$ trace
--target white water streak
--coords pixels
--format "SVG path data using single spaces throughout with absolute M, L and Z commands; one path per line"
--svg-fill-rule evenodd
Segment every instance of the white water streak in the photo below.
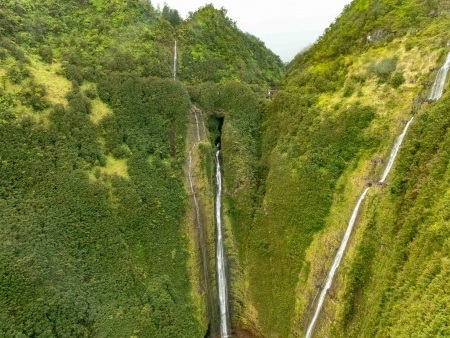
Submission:
M 307 330 L 306 338 L 310 338 L 312 334 L 314 327 L 324 302 L 325 297 L 333 281 L 334 276 L 336 271 L 340 264 L 342 257 L 344 253 L 349 239 L 361 205 L 367 194 L 369 187 L 367 187 L 362 194 L 359 199 L 354 209 L 348 224 L 345 234 L 338 251 L 336 255 L 332 266 L 328 274 L 325 285 L 321 292 L 313 318 L 310 323 Z
M 218 150 L 215 155 L 216 169 L 216 208 L 215 212 L 216 222 L 217 246 L 216 258 L 217 262 L 218 285 L 219 297 L 220 321 L 220 327 L 221 337 L 224 338 L 229 337 L 229 331 L 228 296 L 227 281 L 223 239 L 222 228 L 221 202 L 222 188 L 222 183 L 220 163 L 220 150 Z
M 177 52 L 177 41 L 175 38 L 174 45 L 174 52 L 173 69 L 173 77 L 174 81 L 176 79 L 177 71 L 177 57 L 178 59 Z
M 441 96 L 442 96 L 447 77 L 448 72 L 450 67 L 450 51 L 447 56 L 446 60 L 444 64 L 440 69 L 437 74 L 429 96 L 428 99 L 432 101 L 438 100 Z
M 199 222 L 200 218 L 198 201 L 195 193 L 193 181 L 193 172 L 192 153 L 194 146 L 195 148 L 195 143 L 194 145 L 189 152 L 189 171 L 188 178 L 190 187 L 190 191 L 193 198 L 196 215 L 196 222 L 198 227 L 202 232 Z
M 200 131 L 198 119 L 197 114 L 196 112 L 194 115 L 195 116 L 196 126 L 196 130 L 198 142 L 202 141 L 201 140 Z
M 384 183 L 384 182 L 388 175 L 391 169 L 398 152 L 403 140 L 410 125 L 414 117 L 411 117 L 411 118 L 406 125 L 403 130 L 403 131 L 398 137 L 391 151 L 388 163 L 379 182 L 380 184 Z

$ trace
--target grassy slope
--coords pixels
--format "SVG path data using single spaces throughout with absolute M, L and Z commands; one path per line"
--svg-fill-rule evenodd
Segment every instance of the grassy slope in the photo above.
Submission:
M 446 291 L 449 279 L 448 268 L 448 222 L 446 218 L 448 203 L 448 164 L 449 158 L 446 150 L 448 142 L 448 95 L 445 95 L 439 102 L 421 111 L 412 127 L 398 160 L 397 169 L 389 183 L 390 187 L 376 194 L 365 217 L 367 226 L 363 227 L 361 231 L 364 237 L 360 240 L 344 277 L 338 310 L 334 314 L 337 318 L 335 325 L 323 330 L 341 336 L 359 336 L 363 333 L 375 336 L 394 336 L 398 337 L 421 336 L 448 336 L 448 313 L 446 309 L 449 301 Z
M 422 83 L 432 81 L 434 74 L 429 70 L 441 62 L 445 54 L 445 39 L 440 30 L 447 22 L 447 13 L 441 12 L 438 18 L 432 19 L 428 13 L 439 4 L 408 1 L 399 6 L 384 0 L 374 3 L 355 1 L 310 51 L 293 62 L 285 84 L 277 93 L 265 117 L 263 140 L 263 153 L 268 170 L 263 201 L 248 238 L 244 255 L 250 278 L 250 289 L 254 298 L 263 332 L 267 336 L 301 335 L 307 323 L 311 304 L 326 275 L 355 202 L 366 183 L 378 180 L 385 164 L 370 161 L 379 158 L 385 160 L 396 137 L 412 112 L 417 112 L 416 98 L 427 95 L 428 87 L 424 89 Z M 379 42 L 370 44 L 366 42 L 367 35 L 379 28 L 385 29 L 387 35 Z M 336 320 L 335 311 L 339 311 L 340 304 L 328 306 L 327 323 Z M 383 66 L 390 62 L 395 65 L 387 73 Z M 400 73 L 403 79 L 400 83 L 395 82 Z

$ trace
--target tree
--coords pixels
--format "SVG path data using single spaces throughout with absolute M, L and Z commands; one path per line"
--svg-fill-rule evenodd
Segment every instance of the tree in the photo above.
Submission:
M 172 9 L 166 4 L 165 3 L 162 12 L 162 18 L 170 22 L 173 27 L 177 27 L 181 22 L 182 20 L 180 16 L 178 11 L 176 9 Z

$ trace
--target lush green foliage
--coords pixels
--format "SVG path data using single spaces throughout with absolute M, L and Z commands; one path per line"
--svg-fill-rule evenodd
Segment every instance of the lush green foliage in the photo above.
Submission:
M 338 212 L 350 215 L 352 206 L 342 207 L 347 199 L 353 201 L 354 196 L 343 195 L 349 190 L 345 185 L 361 186 L 377 179 L 381 168 L 373 160 L 371 167 L 361 163 L 381 154 L 386 156 L 398 130 L 393 121 L 410 113 L 412 98 L 417 99 L 422 89 L 410 73 L 416 72 L 416 79 L 427 73 L 435 63 L 413 69 L 406 65 L 414 54 L 410 45 L 394 39 L 427 27 L 434 19 L 434 10 L 441 6 L 436 1 L 354 1 L 311 49 L 299 56 L 291 65 L 283 86 L 279 88 L 263 117 L 262 142 L 262 169 L 261 174 L 263 198 L 252 224 L 244 249 L 249 277 L 249 283 L 263 332 L 268 335 L 280 336 L 301 335 L 309 319 L 308 314 L 326 275 L 340 236 L 333 234 L 346 225 L 329 217 L 341 217 Z M 366 259 L 360 259 L 354 270 L 361 281 L 368 276 L 364 263 Z M 331 325 L 322 334 L 334 336 L 333 325 L 337 326 L 332 315 L 324 320 Z M 423 32 L 423 36 L 407 37 L 414 41 L 432 39 L 432 33 Z M 443 40 L 439 37 L 432 50 L 440 48 Z M 306 257 L 308 252 L 321 253 L 317 258 Z M 447 22 L 447 14 L 442 14 L 441 23 Z M 369 331 L 360 330 L 355 336 L 362 335 Z M 325 242 L 317 242 L 314 238 L 325 238 Z M 365 249 L 371 255 L 374 249 Z
M 226 222 L 234 323 L 268 336 L 301 335 L 315 294 L 323 280 L 336 244 L 328 238 L 340 238 L 336 215 L 348 213 L 355 188 L 377 179 L 382 166 L 373 156 L 385 158 L 401 124 L 395 122 L 419 111 L 397 163 L 392 183 L 369 198 L 367 216 L 361 215 L 362 232 L 350 254 L 351 259 L 337 281 L 344 291 L 332 295 L 339 301 L 326 303 L 327 314 L 317 324 L 321 334 L 332 336 L 447 336 L 449 263 L 448 199 L 448 95 L 428 109 L 410 105 L 424 95 L 433 63 L 446 53 L 447 1 L 355 0 L 310 50 L 298 56 L 271 100 L 262 99 L 266 89 L 282 76 L 282 62 L 256 38 L 240 31 L 223 10 L 207 5 L 182 21 L 177 11 L 166 6 L 160 11 L 144 0 L 36 1 L 0 1 L 0 201 L 0 336 L 73 337 L 111 336 L 166 337 L 199 337 L 205 334 L 194 297 L 203 297 L 202 290 L 193 290 L 187 266 L 186 238 L 182 232 L 187 196 L 183 185 L 187 112 L 191 99 L 205 110 L 212 142 L 221 141 L 224 177 L 224 218 Z M 179 44 L 178 82 L 172 79 L 174 38 Z M 198 185 L 213 185 L 211 164 L 200 159 L 210 176 Z M 209 151 L 203 143 L 201 153 Z
M 449 256 L 448 191 L 448 166 L 450 158 L 448 154 L 449 138 L 447 131 L 450 124 L 447 111 L 450 102 L 448 95 L 435 106 L 423 112 L 416 120 L 409 134 L 398 162 L 397 170 L 390 189 L 378 198 L 371 214 L 371 220 L 357 251 L 357 255 L 350 271 L 346 292 L 347 302 L 343 328 L 345 336 L 359 336 L 363 333 L 373 336 L 392 336 L 401 337 L 420 336 L 429 337 L 449 335 L 447 308 L 450 300 L 446 291 L 449 279 L 448 260 Z
M 323 227 L 332 202 L 332 193 L 338 179 L 344 170 L 361 152 L 371 148 L 377 143 L 365 137 L 363 132 L 374 117 L 373 107 L 356 105 L 329 115 L 321 121 L 317 121 L 318 111 L 314 108 L 296 107 L 296 116 L 278 116 L 272 111 L 267 129 L 275 129 L 282 119 L 286 125 L 280 125 L 278 145 L 273 149 L 267 164 L 270 170 L 267 179 L 265 201 L 255 221 L 255 228 L 249 236 L 250 240 L 247 244 L 252 252 L 253 259 L 257 261 L 252 269 L 254 282 L 261 313 L 267 313 L 266 326 L 275 328 L 285 336 L 289 331 L 291 319 L 287 316 L 280 319 L 279 313 L 293 313 L 294 303 L 290 295 L 294 292 L 305 251 L 311 242 L 313 235 Z M 274 107 L 289 104 L 290 98 L 280 93 L 274 101 Z M 269 143 L 274 141 L 269 138 L 264 141 Z M 292 118 L 300 119 L 293 124 Z
M 217 10 L 211 5 L 207 5 L 191 15 L 179 28 L 178 33 L 183 43 L 180 70 L 181 79 L 196 83 L 208 81 L 235 80 L 241 80 L 248 83 L 254 83 L 265 84 L 279 80 L 282 74 L 282 63 L 278 56 L 269 51 L 260 40 L 250 34 L 246 34 L 239 30 L 234 22 L 226 16 L 226 12 L 224 8 Z
M 208 83 L 190 88 L 191 97 L 209 114 L 209 128 L 212 143 L 220 142 L 222 151 L 222 163 L 224 183 L 224 217 L 227 228 L 232 230 L 232 234 L 236 241 L 234 244 L 229 238 L 227 252 L 231 272 L 230 277 L 233 312 L 235 325 L 240 325 L 245 321 L 248 329 L 249 321 L 256 322 L 249 312 L 250 301 L 245 294 L 246 290 L 245 282 L 241 266 L 244 265 L 244 269 L 248 269 L 246 255 L 254 214 L 260 203 L 262 195 L 261 188 L 260 142 L 262 111 L 262 107 L 259 94 L 254 93 L 249 85 L 233 81 L 217 85 Z
M 395 37 L 402 36 L 408 33 L 420 30 L 428 25 L 434 18 L 434 13 L 439 13 L 441 9 L 445 10 L 446 3 L 438 0 L 410 0 L 406 1 L 388 0 L 356 0 L 347 5 L 339 18 L 326 29 L 316 45 L 301 56 L 300 54 L 291 64 L 298 65 L 305 58 L 311 58 L 317 61 L 324 61 L 330 58 L 334 58 L 351 53 L 356 53 L 364 49 L 367 43 L 384 43 L 392 41 Z
M 187 267 L 187 244 L 182 230 L 185 214 L 186 194 L 183 186 L 187 116 L 190 98 L 182 83 L 172 80 L 174 38 L 178 39 L 180 59 L 179 75 L 186 84 L 209 79 L 211 74 L 220 74 L 212 80 L 234 79 L 264 85 L 280 77 L 283 68 L 280 60 L 257 39 L 240 31 L 224 14 L 209 5 L 183 22 L 177 11 L 166 6 L 160 11 L 144 0 L 114 1 L 37 1 L 22 0 L 13 2 L 0 0 L 0 75 L 0 139 L 5 145 L 0 152 L 1 169 L 0 174 L 1 241 L 0 252 L 0 336 L 73 337 L 101 336 L 178 337 L 204 336 L 205 319 L 197 318 Z M 219 88 L 228 94 L 210 108 L 232 110 L 238 126 L 256 128 L 255 122 L 238 113 L 251 102 L 258 107 L 256 96 L 247 85 L 234 83 Z M 221 62 L 221 67 L 188 66 L 189 52 L 199 45 Z M 256 148 L 252 135 L 248 147 Z
M 98 141 L 98 130 L 89 119 L 88 113 L 76 104 L 69 104 L 67 108 L 57 106 L 52 110 L 48 127 L 41 126 L 31 118 L 23 119 L 13 118 L 1 123 L 2 150 L 1 229 L 2 234 L 1 259 L 1 333 L 6 336 L 70 336 L 77 337 L 99 335 L 117 336 L 138 334 L 149 337 L 186 336 L 199 335 L 192 315 L 193 311 L 188 299 L 189 285 L 185 267 L 186 254 L 183 249 L 179 226 L 183 213 L 183 192 L 178 165 L 170 159 L 169 142 L 170 126 L 154 127 L 146 125 L 146 134 L 153 134 L 165 130 L 165 137 L 151 139 L 151 143 L 160 150 L 149 162 L 149 152 L 139 150 L 130 140 L 127 145 L 134 151 L 128 161 L 129 180 L 99 174 L 93 181 L 86 170 L 104 165 L 104 151 Z M 156 104 L 148 103 L 157 114 L 164 114 Z M 132 127 L 124 126 L 123 132 L 132 134 Z M 183 91 L 178 88 L 178 93 L 183 99 Z M 183 105 L 177 104 L 174 109 L 182 109 Z M 188 102 L 184 93 L 184 108 Z

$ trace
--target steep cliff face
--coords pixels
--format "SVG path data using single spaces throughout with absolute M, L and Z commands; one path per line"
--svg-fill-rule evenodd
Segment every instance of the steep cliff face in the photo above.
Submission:
M 312 48 L 292 61 L 284 79 L 281 61 L 257 39 L 241 32 L 222 10 L 207 5 L 182 21 L 167 7 L 161 14 L 147 1 L 18 1 L 0 3 L 0 139 L 2 146 L 0 150 L 0 336 L 101 336 L 202 337 L 216 330 L 214 253 L 213 214 L 213 147 L 220 139 L 223 161 L 223 217 L 229 266 L 232 327 L 236 334 L 276 337 L 303 336 L 312 315 L 314 306 L 357 199 L 368 185 L 374 185 L 362 206 L 349 245 L 314 331 L 317 336 L 349 337 L 372 336 L 448 336 L 449 234 L 448 211 L 448 92 L 438 102 L 426 102 L 430 86 L 449 49 L 449 1 L 358 0 L 351 3 Z M 411 116 L 415 116 L 392 170 L 384 185 L 376 185 L 385 167 L 393 143 Z M 198 132 L 195 111 L 187 112 L 194 101 L 198 105 L 205 123 Z M 174 39 L 179 49 L 177 80 L 172 79 Z M 278 83 L 272 99 L 265 98 L 268 86 Z M 199 212 L 191 196 L 198 196 Z M 203 240 L 197 229 L 205 230 Z
M 169 9 L 162 13 L 154 9 L 149 1 L 34 1 L 0 2 L 0 141 L 4 145 L 0 151 L 0 238 L 0 336 L 84 336 L 203 337 L 208 331 L 209 318 L 206 298 L 210 293 L 200 281 L 203 269 L 197 239 L 194 235 L 184 165 L 189 152 L 186 144 L 192 133 L 186 132 L 193 88 L 188 86 L 207 80 L 250 81 L 256 93 L 283 70 L 281 62 L 255 38 L 240 32 L 224 13 L 209 6 L 188 20 L 179 22 Z M 203 44 L 197 56 L 202 59 L 211 54 L 225 66 L 219 77 L 211 79 L 200 74 L 205 70 L 185 67 L 184 50 L 197 50 L 197 45 L 216 35 L 221 37 L 221 44 L 212 41 Z M 210 146 L 203 134 L 203 144 L 195 149 L 195 159 L 200 162 L 198 189 L 212 196 Z M 184 82 L 172 80 L 174 38 L 178 39 L 180 62 L 179 76 Z M 258 55 L 250 68 L 233 66 L 234 59 L 245 59 L 254 52 Z M 211 224 L 209 216 L 213 204 L 204 201 L 205 223 Z M 208 30 L 195 35 L 194 25 L 208 25 Z M 213 253 L 213 232 L 207 232 L 207 245 Z M 223 47 L 227 42 L 235 47 L 231 55 Z M 223 19 L 212 27 L 214 16 Z M 254 95 L 248 84 L 243 86 Z M 269 64 L 269 72 L 261 69 Z
M 428 196 L 421 184 L 405 185 L 412 168 L 400 170 L 405 156 L 415 165 L 421 159 L 406 155 L 409 147 L 418 146 L 429 137 L 416 130 L 430 120 L 430 128 L 434 128 L 434 112 L 445 106 L 445 97 L 438 103 L 423 103 L 427 97 L 436 72 L 443 62 L 448 51 L 445 27 L 449 19 L 448 8 L 440 2 L 404 1 L 354 1 L 311 49 L 294 60 L 283 85 L 279 87 L 263 118 L 262 143 L 262 156 L 264 171 L 263 197 L 242 250 L 243 265 L 248 271 L 249 285 L 264 336 L 300 336 L 305 333 L 317 295 L 322 287 L 356 201 L 366 186 L 378 182 L 395 139 L 411 116 L 417 115 L 392 175 L 385 184 L 372 190 L 364 204 L 342 266 L 326 301 L 317 329 L 319 336 L 360 336 L 372 331 L 373 335 L 400 334 L 402 322 L 414 312 L 413 298 L 430 297 L 418 290 L 418 278 L 424 278 L 422 268 L 432 269 L 431 265 L 415 268 L 413 255 L 419 255 L 421 244 L 434 242 L 418 229 L 418 220 L 414 221 L 407 216 L 406 200 L 418 210 L 431 212 L 444 202 L 435 196 L 430 208 L 415 200 L 417 195 Z M 442 249 L 434 247 L 421 252 L 433 263 L 433 273 L 428 280 L 431 286 L 445 279 L 445 256 Z M 431 335 L 445 331 L 441 315 L 439 323 L 423 318 L 422 325 L 433 327 Z M 431 156 L 417 168 L 435 167 L 432 161 L 445 161 L 436 143 L 434 160 Z M 446 224 L 437 222 L 436 228 L 441 234 Z M 412 296 L 402 282 L 415 289 Z M 444 180 L 437 183 L 445 191 L 446 185 Z M 397 258 L 392 258 L 388 250 L 396 251 Z M 445 139 L 446 129 L 444 124 L 440 130 Z M 399 188 L 403 192 L 401 201 L 397 196 Z

